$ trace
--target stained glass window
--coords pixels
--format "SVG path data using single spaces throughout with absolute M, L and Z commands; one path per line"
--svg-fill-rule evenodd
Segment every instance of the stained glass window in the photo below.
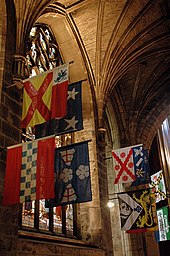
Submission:
M 46 71 L 62 64 L 62 60 L 57 43 L 50 29 L 50 28 L 45 25 L 41 24 L 37 24 L 39 25 L 34 26 L 31 30 L 27 47 L 27 55 L 26 55 L 28 71 L 29 71 L 29 76 L 31 76 L 35 75 L 40 72 L 40 73 Z
M 71 205 L 54 207 L 52 208 L 46 208 L 45 204 L 45 200 L 38 200 L 40 201 L 35 201 L 24 203 L 21 210 L 22 214 L 20 221 L 20 225 L 22 229 L 32 228 L 37 230 L 49 233 L 50 230 L 52 233 L 70 235 L 75 235 L 75 225 L 73 225 L 75 217 L 75 206 Z M 27 48 L 27 53 L 26 57 L 27 63 L 27 68 L 29 77 L 31 77 L 60 65 L 63 64 L 62 60 L 57 43 L 49 27 L 43 24 L 36 24 L 31 30 L 29 37 Z M 57 148 L 69 144 L 73 142 L 72 135 L 70 134 L 66 134 L 61 136 L 56 136 L 55 140 Z M 34 131 L 34 127 L 30 127 L 26 129 L 23 129 L 22 138 L 22 142 L 35 139 Z

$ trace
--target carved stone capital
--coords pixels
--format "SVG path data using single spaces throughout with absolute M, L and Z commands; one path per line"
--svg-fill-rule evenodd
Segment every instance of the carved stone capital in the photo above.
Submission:
M 20 89 L 23 87 L 22 84 L 21 80 L 26 79 L 24 78 L 28 77 L 28 74 L 26 66 L 26 58 L 23 56 L 18 54 L 14 54 L 16 55 L 13 55 L 13 67 L 12 82 L 12 86 L 16 86 L 19 90 Z
M 98 144 L 100 148 L 104 148 L 106 145 L 105 139 L 106 129 L 104 128 L 99 128 L 98 131 Z

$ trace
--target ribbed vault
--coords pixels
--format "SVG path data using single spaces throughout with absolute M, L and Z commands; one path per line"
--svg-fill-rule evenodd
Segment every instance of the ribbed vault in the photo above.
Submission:
M 156 127 L 161 124 L 163 117 L 169 115 L 169 90 L 170 64 L 169 60 L 170 56 L 170 26 L 169 22 L 170 12 L 170 4 L 168 0 L 119 1 L 105 0 L 98 1 L 82 0 L 62 0 L 56 1 L 52 0 L 36 1 L 31 0 L 27 1 L 27 7 L 25 11 L 22 0 L 15 1 L 17 21 L 22 18 L 22 24 L 18 22 L 17 31 L 17 51 L 21 53 L 31 27 L 36 21 L 47 22 L 55 30 L 59 29 L 59 22 L 57 17 L 60 13 L 61 20 L 65 19 L 65 30 L 70 30 L 70 36 L 76 43 L 78 51 L 81 55 L 82 71 L 85 71 L 90 85 L 92 95 L 97 126 L 102 126 L 105 109 L 108 101 L 112 103 L 112 110 L 115 114 L 121 133 L 121 137 L 122 144 L 141 142 L 144 139 L 149 145 L 155 132 L 156 132 Z M 67 53 L 67 59 L 78 63 L 77 53 L 72 50 L 73 44 L 65 48 L 70 55 L 70 60 Z M 67 36 L 63 29 L 63 42 L 67 42 Z M 145 134 L 144 127 L 148 129 L 147 135 Z M 80 74 L 79 78 L 86 78 Z M 76 68 L 74 72 L 76 75 Z
M 106 53 L 107 59 L 104 66 L 104 76 L 100 86 L 104 96 L 103 102 L 107 102 L 107 98 L 111 98 L 113 109 L 116 114 L 118 124 L 121 138 L 121 144 L 126 145 L 130 143 L 146 142 L 148 148 L 161 123 L 170 112 L 169 104 L 170 72 L 170 64 L 169 60 L 170 54 L 169 9 L 168 2 L 164 1 L 143 1 L 137 4 L 136 1 L 128 1 L 121 13 L 120 20 L 117 24 L 115 32 L 117 36 L 116 39 L 113 32 L 111 46 L 108 52 Z M 114 41 L 115 37 L 117 42 Z

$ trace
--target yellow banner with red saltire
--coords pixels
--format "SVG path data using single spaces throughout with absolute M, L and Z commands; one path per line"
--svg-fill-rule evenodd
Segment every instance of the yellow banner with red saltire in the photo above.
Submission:
M 34 126 L 45 122 L 51 119 L 56 118 L 61 118 L 66 115 L 67 111 L 67 104 L 68 82 L 68 64 L 65 64 L 48 71 L 23 81 L 24 86 L 23 99 L 22 117 L 21 126 L 23 128 L 30 126 Z

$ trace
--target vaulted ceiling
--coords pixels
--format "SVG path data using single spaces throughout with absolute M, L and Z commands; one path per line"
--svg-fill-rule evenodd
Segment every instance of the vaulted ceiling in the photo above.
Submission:
M 23 7 L 23 0 L 15 0 L 16 12 L 18 16 L 18 21 L 22 17 L 27 26 L 18 23 L 18 50 L 22 42 L 22 36 L 19 32 L 20 28 L 27 35 L 30 28 L 36 21 L 46 22 L 52 26 L 54 31 L 60 29 L 58 22 L 54 22 L 56 17 L 65 19 L 65 25 L 66 29 L 71 31 L 72 35 L 78 46 L 82 57 L 87 76 L 91 86 L 94 98 L 93 99 L 98 107 L 98 114 L 99 126 L 101 126 L 105 107 L 107 106 L 107 102 L 111 103 L 113 112 L 115 113 L 118 125 L 122 138 L 122 144 L 127 144 L 128 139 L 132 143 L 145 139 L 149 146 L 155 134 L 162 121 L 170 114 L 170 4 L 168 0 L 121 0 L 117 1 L 109 0 L 66 0 L 52 1 L 48 0 L 40 1 L 29 0 L 25 1 L 27 8 L 25 13 Z M 67 41 L 67 37 L 63 30 L 62 43 Z M 77 54 L 72 54 L 71 59 L 76 62 Z M 72 51 L 71 44 L 68 48 L 68 53 Z

